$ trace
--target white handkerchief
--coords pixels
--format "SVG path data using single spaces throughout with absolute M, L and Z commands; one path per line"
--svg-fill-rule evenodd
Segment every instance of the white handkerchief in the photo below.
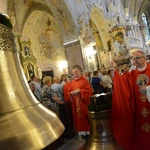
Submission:
M 150 102 L 150 86 L 146 86 L 146 96 L 149 102 Z

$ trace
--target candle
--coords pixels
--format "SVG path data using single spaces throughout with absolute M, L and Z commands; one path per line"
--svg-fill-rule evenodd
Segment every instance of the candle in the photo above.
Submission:
M 110 59 L 110 63 L 112 60 L 111 50 L 109 53 Z

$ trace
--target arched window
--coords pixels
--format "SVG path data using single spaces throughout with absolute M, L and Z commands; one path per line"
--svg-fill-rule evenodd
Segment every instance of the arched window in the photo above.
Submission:
M 150 38 L 150 34 L 148 21 L 146 16 L 144 12 L 142 15 L 142 19 L 145 27 L 145 34 L 146 32 L 145 38 L 146 43 Z

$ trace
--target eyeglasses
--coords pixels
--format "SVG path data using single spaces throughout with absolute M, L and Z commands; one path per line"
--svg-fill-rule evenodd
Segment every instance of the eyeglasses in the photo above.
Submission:
M 132 58 L 132 61 L 139 60 L 141 58 L 143 58 L 143 56 L 138 57 Z

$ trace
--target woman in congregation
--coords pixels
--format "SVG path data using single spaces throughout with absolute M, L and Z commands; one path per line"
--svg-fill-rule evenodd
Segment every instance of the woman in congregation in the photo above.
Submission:
M 41 102 L 44 106 L 53 111 L 59 116 L 59 104 L 64 104 L 64 102 L 63 102 L 59 99 L 57 95 L 51 88 L 52 82 L 52 78 L 50 76 L 46 76 L 43 78 L 43 82 L 44 86 L 42 88 L 41 92 L 42 96 L 42 100 Z

